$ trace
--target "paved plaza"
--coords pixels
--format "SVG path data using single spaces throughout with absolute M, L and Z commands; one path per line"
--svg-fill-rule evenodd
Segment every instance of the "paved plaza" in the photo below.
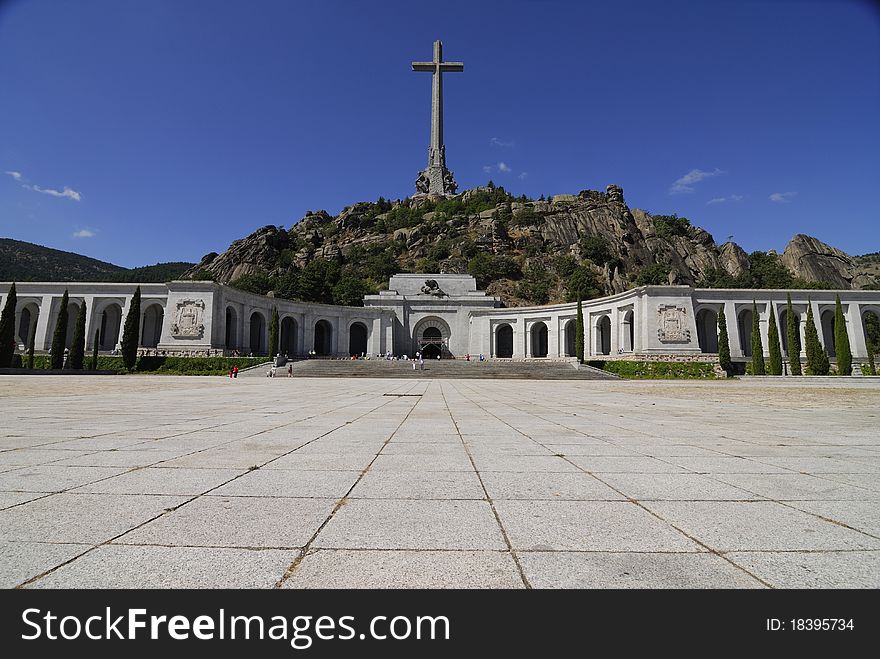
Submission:
M 0 376 L 0 585 L 6 588 L 183 587 L 308 588 L 312 587 L 649 588 L 880 587 L 880 381 L 864 379 L 769 380 L 694 382 L 206 378 L 161 377 Z

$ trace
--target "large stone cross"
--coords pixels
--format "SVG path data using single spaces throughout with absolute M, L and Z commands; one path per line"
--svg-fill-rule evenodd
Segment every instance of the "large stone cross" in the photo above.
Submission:
M 461 62 L 442 62 L 442 41 L 434 41 L 434 56 L 432 62 L 412 62 L 412 71 L 427 71 L 432 73 L 432 107 L 431 138 L 429 150 L 428 166 L 419 176 L 416 182 L 417 191 L 421 193 L 442 194 L 455 194 L 457 187 L 451 171 L 446 168 L 445 155 L 445 147 L 443 139 L 442 73 L 447 72 L 462 72 L 465 65 Z

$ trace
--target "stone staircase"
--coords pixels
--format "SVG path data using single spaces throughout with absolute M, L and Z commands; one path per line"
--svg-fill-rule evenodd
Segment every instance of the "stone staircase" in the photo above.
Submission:
M 578 368 L 570 361 L 536 360 L 523 361 L 509 360 L 466 361 L 462 359 L 450 360 L 425 360 L 424 370 L 412 370 L 411 362 L 378 359 L 358 360 L 311 359 L 293 362 L 293 377 L 350 377 L 427 379 L 450 378 L 463 379 L 467 378 L 557 380 L 615 380 L 617 376 L 583 365 Z M 266 366 L 247 371 L 247 376 L 265 376 L 270 367 Z M 287 365 L 277 368 L 277 377 L 286 378 Z

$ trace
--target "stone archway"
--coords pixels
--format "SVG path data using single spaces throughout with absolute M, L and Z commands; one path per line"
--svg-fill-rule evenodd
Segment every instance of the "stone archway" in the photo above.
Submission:
M 74 335 L 77 318 L 79 314 L 81 302 L 71 300 L 68 304 L 67 313 L 67 324 L 65 340 L 65 348 L 70 349 L 73 343 L 73 335 Z
M 226 308 L 225 321 L 225 342 L 224 344 L 226 349 L 234 349 L 238 347 L 237 334 L 238 323 L 237 314 L 234 308 L 230 306 Z
M 266 322 L 264 316 L 258 311 L 254 311 L 251 316 L 249 324 L 249 350 L 254 355 L 261 355 L 265 353 L 267 348 L 266 343 Z
M 100 350 L 114 350 L 118 342 L 119 338 L 122 316 L 122 307 L 117 303 L 111 303 L 104 308 L 101 314 L 99 340 Z
M 19 320 L 16 333 L 16 342 L 27 347 L 30 337 L 31 332 L 36 331 L 36 325 L 39 315 L 39 306 L 31 301 L 22 306 L 20 311 Z
M 368 349 L 368 331 L 366 325 L 361 322 L 354 322 L 349 328 L 349 355 L 360 356 L 366 354 Z
M 836 358 L 836 350 L 834 334 L 834 311 L 830 309 L 823 310 L 820 316 L 821 320 L 820 322 L 822 337 L 826 352 L 829 358 Z
M 283 318 L 280 325 L 279 348 L 279 353 L 291 357 L 297 354 L 298 326 L 296 321 L 292 317 L 288 316 Z
M 413 343 L 412 354 L 418 351 L 428 358 L 436 358 L 438 354 L 444 358 L 452 355 L 449 349 L 450 329 L 446 322 L 437 317 L 428 317 L 418 321 L 413 330 Z
M 696 320 L 698 341 L 699 346 L 702 353 L 718 353 L 718 313 L 712 309 L 704 308 L 697 312 Z
M 611 351 L 611 323 L 609 315 L 602 315 L 596 322 L 596 353 L 602 355 L 610 355 Z
M 790 357 L 788 341 L 788 331 L 787 308 L 784 308 L 779 316 L 779 330 L 782 349 L 786 356 Z M 801 349 L 800 340 L 801 322 L 800 315 L 793 311 L 793 320 L 795 339 L 795 352 L 800 355 Z
M 862 323 L 865 339 L 866 347 L 871 346 L 872 353 L 876 355 L 880 352 L 880 310 L 876 310 L 872 308 L 867 308 L 862 314 Z
M 536 358 L 546 358 L 548 355 L 548 329 L 546 323 L 540 321 L 533 324 L 530 330 L 530 356 Z
M 621 323 L 620 346 L 622 351 L 629 353 L 634 351 L 634 313 L 632 309 L 629 309 L 623 313 Z
M 496 330 L 495 341 L 495 356 L 499 358 L 512 358 L 514 353 L 513 327 L 509 324 L 505 323 L 498 326 Z
M 565 356 L 572 357 L 577 356 L 576 336 L 577 324 L 576 319 L 571 319 L 564 325 L 565 352 Z
M 753 321 L 753 313 L 751 308 L 744 308 L 739 313 L 737 317 L 737 325 L 742 353 L 744 357 L 752 357 L 752 344 L 751 337 Z
M 156 348 L 160 340 L 164 316 L 164 310 L 162 306 L 156 302 L 147 306 L 143 313 L 143 317 L 141 335 L 141 346 L 145 348 Z
M 328 356 L 333 353 L 333 328 L 329 321 L 323 319 L 316 322 L 314 330 L 314 350 L 317 355 Z

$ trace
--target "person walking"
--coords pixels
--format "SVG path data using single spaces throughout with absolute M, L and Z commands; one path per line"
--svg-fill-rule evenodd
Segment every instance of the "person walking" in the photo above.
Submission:
M 292 363 L 289 363 L 287 369 L 287 376 L 288 378 L 292 377 Z
M 424 359 L 423 355 L 420 355 L 419 360 L 419 370 L 423 371 L 424 369 Z

